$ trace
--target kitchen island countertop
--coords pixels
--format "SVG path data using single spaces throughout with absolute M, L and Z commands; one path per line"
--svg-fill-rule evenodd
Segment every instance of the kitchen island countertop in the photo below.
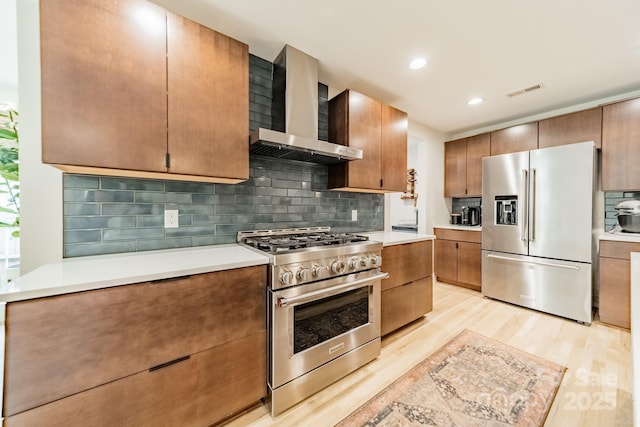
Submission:
M 56 263 L 46 264 L 0 287 L 0 300 L 5 302 L 25 300 L 149 281 L 159 280 L 210 272 L 267 264 L 270 260 L 265 256 L 235 244 L 131 253 L 72 258 L 68 258 Z
M 383 246 L 389 246 L 436 239 L 434 235 L 408 232 L 388 232 L 380 231 L 376 232 L 358 233 L 369 237 L 370 240 L 375 240 L 383 243 Z

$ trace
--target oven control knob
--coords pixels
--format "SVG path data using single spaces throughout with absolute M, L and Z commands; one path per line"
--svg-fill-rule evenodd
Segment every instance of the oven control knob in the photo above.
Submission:
M 297 271 L 297 278 L 302 281 L 306 281 L 309 279 L 310 271 L 308 268 L 302 268 Z
M 294 276 L 293 278 L 293 273 L 290 271 L 285 271 L 281 273 L 280 278 L 280 282 L 284 285 L 289 285 L 292 283 Z
M 351 269 L 355 269 L 358 267 L 360 259 L 358 258 L 351 258 L 349 262 L 349 268 Z
M 318 277 L 322 274 L 322 270 L 327 268 L 325 266 L 317 265 L 316 265 L 312 268 L 311 272 L 313 277 Z
M 335 274 L 339 274 L 345 271 L 345 264 L 341 261 L 334 261 L 331 265 L 331 272 Z
M 376 266 L 380 266 L 380 265 L 382 261 L 381 257 L 376 255 L 372 255 L 370 259 L 371 265 Z

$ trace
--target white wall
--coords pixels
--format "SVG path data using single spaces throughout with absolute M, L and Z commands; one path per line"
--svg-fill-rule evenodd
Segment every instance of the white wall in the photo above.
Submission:
M 0 15 L 2 18 L 0 28 L 0 58 L 2 58 L 2 66 L 0 66 L 0 102 L 9 102 L 17 105 L 18 99 L 17 74 L 17 41 L 16 8 L 16 0 L 0 0 Z
M 17 5 L 18 59 L 18 87 L 20 99 L 20 146 L 21 224 L 21 275 L 46 263 L 60 261 L 62 257 L 62 173 L 52 167 L 41 163 L 41 124 L 40 101 L 39 6 L 39 0 L 19 0 Z

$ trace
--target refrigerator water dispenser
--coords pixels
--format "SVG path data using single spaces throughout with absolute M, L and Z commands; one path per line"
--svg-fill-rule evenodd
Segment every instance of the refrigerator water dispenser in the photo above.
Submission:
M 495 196 L 495 225 L 517 225 L 517 196 Z

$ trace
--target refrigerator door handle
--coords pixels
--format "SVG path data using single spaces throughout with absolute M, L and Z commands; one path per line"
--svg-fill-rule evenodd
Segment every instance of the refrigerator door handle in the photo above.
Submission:
M 526 260 L 514 258 L 503 256 L 488 254 L 486 258 L 490 258 L 523 263 L 525 263 L 537 265 L 553 267 L 575 270 L 580 270 L 580 266 L 571 265 L 567 265 L 547 262 L 539 261 Z
M 531 191 L 531 214 L 530 223 L 531 221 L 530 237 L 529 241 L 531 242 L 535 241 L 536 221 L 536 193 L 537 195 L 536 188 L 536 170 L 534 167 L 531 171 L 532 175 L 531 186 L 532 186 Z
M 528 239 L 527 232 L 528 226 L 527 222 L 528 212 L 528 207 L 527 203 L 528 197 L 528 169 L 522 169 L 522 189 L 521 193 L 523 197 L 523 205 L 520 210 L 520 215 L 522 216 L 521 227 L 521 240 L 526 242 Z

